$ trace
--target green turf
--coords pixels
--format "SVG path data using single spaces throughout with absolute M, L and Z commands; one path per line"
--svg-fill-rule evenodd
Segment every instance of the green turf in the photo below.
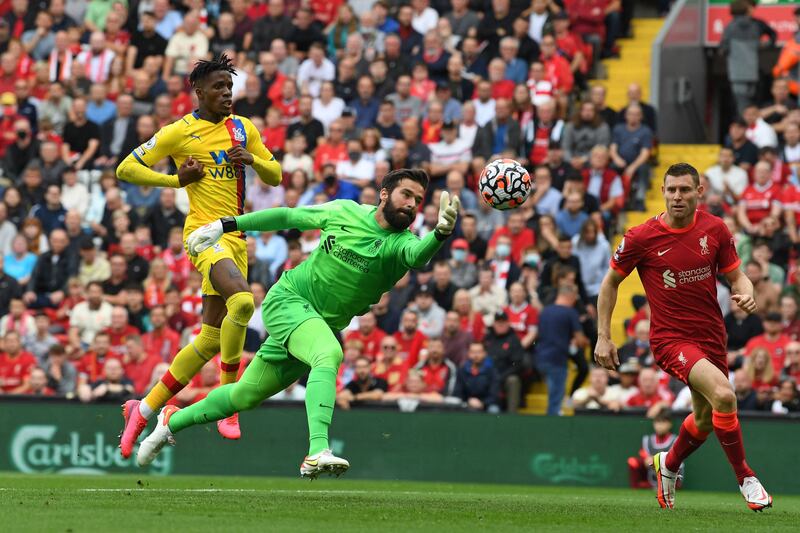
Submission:
M 652 492 L 615 489 L 448 484 L 366 481 L 324 478 L 313 482 L 297 479 L 206 477 L 69 476 L 0 474 L 0 531 L 53 531 L 68 532 L 101 531 L 246 531 L 336 532 L 345 531 L 572 531 L 758 531 L 797 530 L 800 520 L 800 497 L 775 496 L 775 507 L 759 514 L 748 510 L 738 493 L 678 492 L 678 509 L 671 512 L 659 510 Z

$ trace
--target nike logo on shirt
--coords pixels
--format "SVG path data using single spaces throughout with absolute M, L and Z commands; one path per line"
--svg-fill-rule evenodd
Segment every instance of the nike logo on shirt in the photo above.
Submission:
M 671 250 L 671 248 L 661 251 L 658 251 L 657 254 L 660 258 L 662 256 Z

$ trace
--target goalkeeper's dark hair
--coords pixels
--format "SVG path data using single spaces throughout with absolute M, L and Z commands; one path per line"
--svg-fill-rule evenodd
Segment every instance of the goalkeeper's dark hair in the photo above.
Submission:
M 429 183 L 429 177 L 425 171 L 418 169 L 413 169 L 401 168 L 387 173 L 382 180 L 381 185 L 381 189 L 386 189 L 390 195 L 402 179 L 409 179 L 418 183 L 423 186 L 423 188 L 427 190 Z
M 688 175 L 692 177 L 693 183 L 695 187 L 699 186 L 700 179 L 697 169 L 688 163 L 682 162 L 683 163 L 672 164 L 667 170 L 664 176 L 664 183 L 668 176 L 676 177 Z
M 198 61 L 195 67 L 190 74 L 189 79 L 190 83 L 194 87 L 208 77 L 211 73 L 219 71 L 229 72 L 233 75 L 237 74 L 230 58 L 224 54 L 215 56 L 210 60 L 202 60 Z

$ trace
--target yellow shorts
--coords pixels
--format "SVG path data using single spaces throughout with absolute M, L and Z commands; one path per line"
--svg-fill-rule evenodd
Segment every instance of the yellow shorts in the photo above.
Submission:
M 247 258 L 246 241 L 234 234 L 224 234 L 219 242 L 204 251 L 197 256 L 189 256 L 190 261 L 201 274 L 203 278 L 201 289 L 203 295 L 221 295 L 214 288 L 210 280 L 209 274 L 212 266 L 219 261 L 226 258 L 232 259 L 246 281 L 248 272 L 247 263 Z

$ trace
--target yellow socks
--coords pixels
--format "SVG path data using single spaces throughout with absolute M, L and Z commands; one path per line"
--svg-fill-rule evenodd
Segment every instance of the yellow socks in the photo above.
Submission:
M 221 365 L 220 383 L 223 385 L 236 382 L 238 374 L 241 355 L 245 339 L 247 325 L 254 311 L 254 305 L 253 295 L 248 292 L 238 292 L 229 297 L 226 302 L 227 314 L 220 329 L 220 343 Z
M 176 394 L 185 387 L 192 378 L 202 367 L 209 360 L 220 351 L 220 341 L 221 329 L 203 323 L 200 333 L 193 342 L 182 348 L 175 357 L 168 370 L 143 400 L 140 405 L 140 412 L 147 419 L 162 407 Z

